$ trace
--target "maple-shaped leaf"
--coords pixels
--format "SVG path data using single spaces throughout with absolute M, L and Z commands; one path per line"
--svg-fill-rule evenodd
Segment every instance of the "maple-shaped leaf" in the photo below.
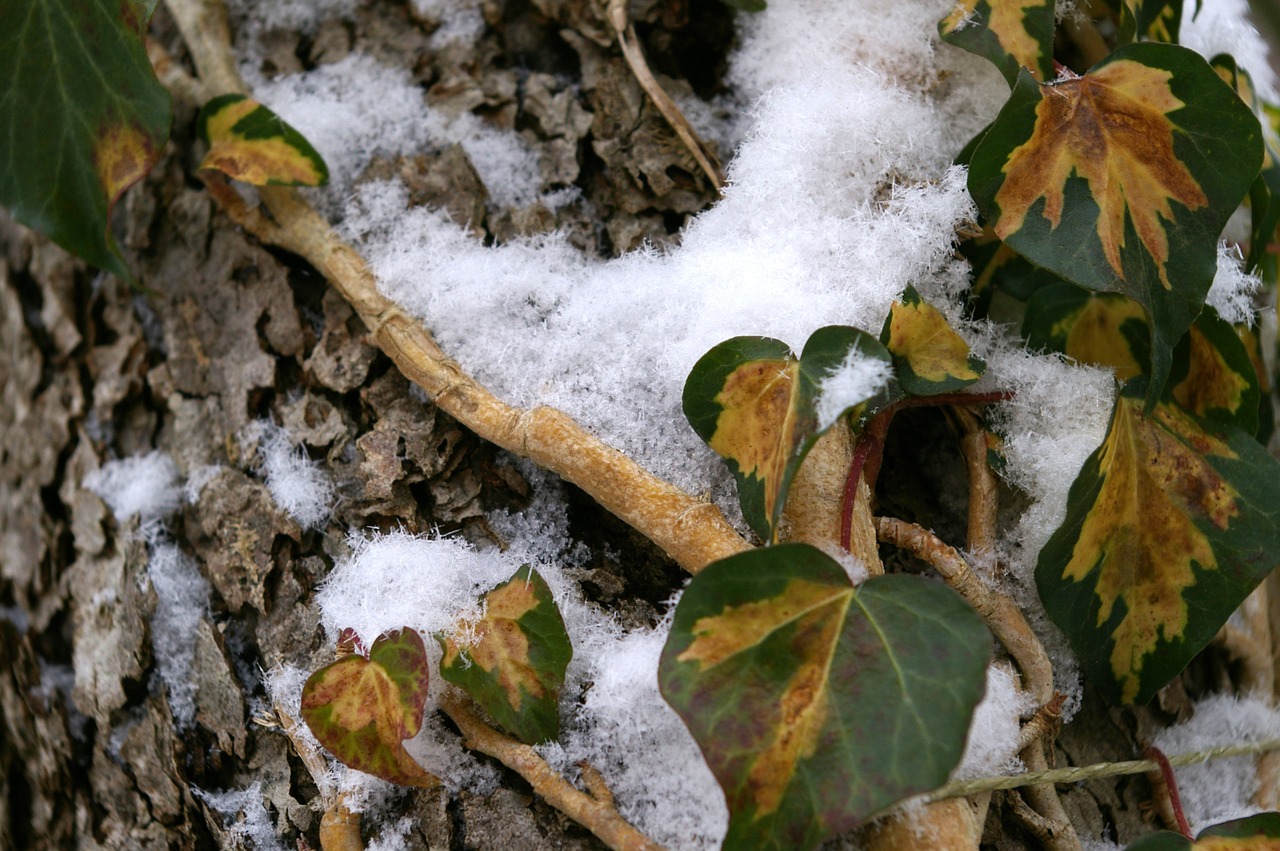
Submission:
M 785 343 L 764 337 L 736 337 L 713 348 L 697 362 L 685 384 L 682 407 L 693 429 L 727 462 L 735 478 L 744 517 L 755 532 L 766 541 L 774 540 L 790 484 L 806 454 L 838 417 L 852 410 L 855 417 L 872 407 L 886 405 L 898 391 L 891 378 L 891 355 L 874 337 L 858 329 L 830 325 L 813 332 L 798 360 Z
M 961 756 L 973 709 L 982 696 L 992 640 L 980 618 L 946 585 L 910 575 L 881 575 L 854 588 L 842 567 L 816 548 L 802 544 L 786 544 L 745 552 L 711 564 L 693 578 L 681 597 L 658 667 L 661 693 L 683 718 L 725 794 L 731 818 L 723 848 L 803 850 L 852 827 L 883 808 L 943 783 Z
M 1230 821 L 1206 828 L 1193 840 L 1171 831 L 1162 831 L 1147 836 L 1127 846 L 1125 851 L 1280 851 L 1280 813 L 1268 812 Z
M 288 185 L 319 186 L 328 183 L 328 168 L 320 155 L 302 135 L 265 106 L 243 95 L 229 94 L 213 98 L 201 108 L 197 125 L 200 138 L 209 148 L 199 168 L 218 170 L 237 180 L 255 185 Z
M 1119 381 L 1124 382 L 1144 373 L 1150 360 L 1150 338 L 1145 312 L 1135 300 L 1117 293 L 1095 293 L 1065 282 L 1038 289 L 1028 301 L 1021 332 L 1031 348 L 1062 353 L 1081 363 L 1112 367 Z
M 1280 134 L 1269 118 L 1266 106 L 1258 97 L 1251 78 L 1229 55 L 1221 54 L 1211 59 L 1211 64 L 1221 77 L 1239 96 L 1241 100 L 1258 118 L 1263 137 L 1264 153 L 1261 169 L 1249 191 L 1248 200 L 1251 216 L 1249 252 L 1246 261 L 1246 270 L 1251 272 L 1259 269 L 1267 258 L 1268 249 L 1277 237 L 1277 229 L 1280 225 Z
M 1121 292 L 1135 299 L 1147 313 L 1152 336 L 1149 404 L 1158 398 L 1166 382 L 1172 348 L 1200 311 L 1216 270 L 1217 238 L 1228 217 L 1244 197 L 1262 162 L 1262 140 L 1257 120 L 1200 55 L 1174 44 L 1142 43 L 1119 49 L 1084 75 L 1045 86 L 1023 73 L 1010 99 L 972 156 L 968 185 L 983 215 L 992 221 L 996 235 L 1029 260 L 1089 290 Z
M 1280 562 L 1280 464 L 1245 431 L 1200 420 L 1172 402 L 1160 402 L 1144 415 L 1141 379 L 1119 396 L 1104 444 L 1090 456 L 1070 489 L 1066 519 L 1040 552 L 1036 570 L 1038 590 L 1049 616 L 1066 634 L 1087 675 L 1109 699 L 1142 704 L 1179 673 L 1263 578 Z
M 419 733 L 428 692 L 428 661 L 423 641 L 417 632 L 407 627 L 381 635 L 374 641 L 367 658 L 353 653 L 322 668 L 309 677 L 302 692 L 301 715 L 317 740 L 343 764 L 393 783 L 430 788 L 439 785 L 439 779 L 424 770 L 407 752 L 402 743 Z
M 485 615 L 477 621 L 464 624 L 458 632 L 470 636 L 463 645 L 451 635 L 436 636 L 443 649 L 441 676 L 460 687 L 504 728 L 529 745 L 556 739 L 559 733 L 559 695 L 573 650 L 562 618 L 546 583 L 528 564 L 507 581 L 488 592 L 484 597 Z
M 1118 47 L 1139 40 L 1170 43 L 1178 43 L 1182 14 L 1183 0 L 1120 0 L 1120 17 L 1116 40 Z
M 110 210 L 125 190 L 145 176 L 158 159 L 169 133 L 171 118 L 170 96 L 156 78 L 142 42 L 154 4 L 132 0 L 4 0 L 0 5 L 0 159 L 0 201 L 15 217 L 94 265 L 126 279 L 131 275 L 110 232 Z
M 957 391 L 977 381 L 985 371 L 986 363 L 971 352 L 968 344 L 951 326 L 941 312 L 925 301 L 913 287 L 908 286 L 899 300 L 893 305 L 881 331 L 880 340 L 891 354 L 896 377 L 902 390 L 909 395 L 926 396 Z
M 1012 86 L 1021 67 L 1039 79 L 1046 80 L 1052 76 L 1053 62 L 1054 0 L 958 0 L 951 13 L 938 24 L 943 40 L 990 60 L 999 68 Z

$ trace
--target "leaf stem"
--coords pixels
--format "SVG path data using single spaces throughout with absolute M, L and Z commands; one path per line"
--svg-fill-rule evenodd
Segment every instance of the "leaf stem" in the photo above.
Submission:
M 1178 831 L 1189 840 L 1194 838 L 1184 812 L 1181 802 L 1176 777 L 1169 760 L 1161 750 L 1153 745 L 1147 744 L 1143 750 L 1144 756 L 1157 764 L 1158 768 L 1152 772 L 1148 772 L 1156 789 L 1156 794 L 1164 799 L 1163 803 L 1167 803 L 1173 821 Z

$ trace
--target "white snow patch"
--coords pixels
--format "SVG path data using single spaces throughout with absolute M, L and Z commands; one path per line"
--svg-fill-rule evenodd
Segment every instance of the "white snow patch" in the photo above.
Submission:
M 171 457 L 163 451 L 157 450 L 147 454 L 109 461 L 85 476 L 82 485 L 102 498 L 120 522 L 136 515 L 143 523 L 167 516 L 177 510 L 183 502 L 183 491 L 179 483 L 179 471 Z
M 866 355 L 854 347 L 848 353 L 843 362 L 830 371 L 820 383 L 817 403 L 818 425 L 819 430 L 827 430 L 841 414 L 873 396 L 886 385 L 893 374 L 892 365 L 886 361 Z
M 1255 275 L 1247 273 L 1244 268 L 1244 259 L 1239 248 L 1224 243 L 1219 245 L 1217 257 L 1217 271 L 1205 303 L 1215 309 L 1224 320 L 1233 324 L 1252 323 L 1255 318 L 1253 297 L 1262 287 L 1262 280 Z
M 246 437 L 257 440 L 259 457 L 258 465 L 265 478 L 265 483 L 276 504 L 306 529 L 321 527 L 329 519 L 334 493 L 333 483 L 321 465 L 309 458 L 303 448 L 294 446 L 287 431 L 268 420 L 261 420 L 246 426 Z
M 970 779 L 1000 774 L 1013 774 L 1025 768 L 1018 756 L 1018 741 L 1022 717 L 1034 710 L 1034 699 L 1019 690 L 1015 676 L 1007 666 L 993 663 L 987 668 L 986 693 L 976 709 L 969 731 L 966 749 L 959 765 L 952 773 L 952 779 Z
M 232 848 L 249 848 L 258 851 L 286 851 L 286 847 L 277 836 L 274 823 L 265 806 L 260 782 L 256 781 L 246 789 L 217 792 L 205 791 L 192 786 L 193 793 L 223 817 L 228 839 L 232 842 Z
M 1280 738 L 1280 710 L 1257 698 L 1214 695 L 1195 704 L 1193 717 L 1185 723 L 1160 731 L 1153 736 L 1154 744 L 1169 756 L 1228 745 L 1254 743 Z M 1178 767 L 1175 771 L 1184 811 L 1195 833 L 1215 823 L 1256 814 L 1262 810 L 1250 802 L 1258 787 L 1256 757 L 1246 756 L 1212 760 L 1201 764 Z
M 1187 4 L 1184 10 L 1180 34 L 1180 43 L 1209 59 L 1221 53 L 1232 54 L 1239 66 L 1250 74 L 1259 97 L 1273 103 L 1280 99 L 1275 73 L 1269 61 L 1267 44 L 1248 19 L 1249 6 L 1247 0 L 1203 0 L 1203 5 L 1197 15 L 1193 4 Z

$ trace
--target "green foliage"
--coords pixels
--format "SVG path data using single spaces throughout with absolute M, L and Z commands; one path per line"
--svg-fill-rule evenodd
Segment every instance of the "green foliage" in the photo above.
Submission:
M 199 136 L 209 149 L 199 168 L 218 170 L 237 180 L 255 185 L 290 185 L 317 186 L 327 184 L 329 176 L 327 166 L 319 154 L 301 134 L 260 103 L 242 95 L 230 94 L 213 98 L 201 108 L 197 125 Z
M 503 727 L 529 745 L 556 739 L 559 733 L 559 696 L 573 651 L 562 618 L 544 579 L 527 564 L 506 582 L 488 592 L 484 598 L 485 615 L 477 622 L 462 624 L 460 631 L 472 637 L 462 646 L 450 635 L 437 635 L 442 648 L 441 676 L 460 687 Z
M 130 274 L 110 231 L 110 210 L 123 192 L 147 174 L 158 158 L 168 136 L 171 116 L 169 95 L 156 79 L 141 40 L 155 3 L 132 0 L 6 0 L 0 4 L 0 140 L 0 201 L 22 222 L 45 233 L 62 247 L 123 278 Z
M 971 353 L 968 345 L 936 308 L 924 301 L 913 287 L 908 286 L 899 301 L 893 305 L 881 331 L 880 340 L 892 355 L 895 376 L 903 392 L 915 396 L 929 396 L 958 391 L 977 381 L 985 371 L 986 363 Z
M 1053 57 L 1054 3 L 1050 0 L 959 0 L 950 14 L 939 23 L 939 32 L 944 40 L 990 60 L 999 68 L 1011 85 L 1017 80 L 1020 69 L 1024 68 L 1039 80 L 1050 80 L 1053 75 Z
M 1145 43 L 1119 49 L 1084 75 L 1047 86 L 1022 73 L 1010 99 L 973 154 L 968 184 L 979 207 L 1004 243 L 1039 266 L 1090 290 L 1124 293 L 1142 305 L 1151 331 L 1150 403 L 1157 399 L 1166 382 L 1174 345 L 1198 315 L 1216 271 L 1216 244 L 1222 228 L 1253 182 L 1263 159 L 1260 122 L 1238 98 L 1230 97 L 1218 74 L 1196 53 L 1174 45 Z
M 1161 831 L 1144 837 L 1126 847 L 1126 851 L 1280 851 L 1280 813 L 1263 813 L 1257 815 L 1230 821 L 1208 827 L 1193 840 L 1171 831 Z
M 426 651 L 421 637 L 413 629 L 406 628 L 381 635 L 372 644 L 367 658 L 352 653 L 312 673 L 302 692 L 302 717 L 319 742 L 342 763 L 396 784 L 434 788 L 440 781 L 420 767 L 405 750 L 402 743 L 419 733 L 428 693 L 429 675 Z
M 979 617 L 947 587 L 918 577 L 891 575 L 872 578 L 855 589 L 842 568 L 822 552 L 805 544 L 785 544 L 738 554 L 708 566 L 692 580 L 679 603 L 659 667 L 661 691 L 685 721 L 725 793 L 731 814 L 726 849 L 804 849 L 850 828 L 885 806 L 943 783 L 962 755 L 970 717 L 983 692 L 991 639 Z

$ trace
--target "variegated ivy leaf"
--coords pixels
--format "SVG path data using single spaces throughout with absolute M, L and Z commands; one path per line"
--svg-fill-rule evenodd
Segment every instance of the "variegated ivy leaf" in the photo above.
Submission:
M 478 622 L 464 624 L 461 632 L 471 637 L 462 645 L 453 636 L 437 635 L 444 652 L 440 670 L 444 679 L 462 688 L 501 726 L 529 745 L 556 739 L 559 733 L 559 695 L 573 650 L 561 616 L 544 579 L 527 564 L 510 579 L 484 595 L 485 614 Z
M 1120 10 L 1120 20 L 1117 33 L 1117 46 L 1123 46 L 1135 41 L 1151 41 L 1169 43 L 1178 43 L 1183 4 L 1181 0 L 1119 0 Z
M 981 236 L 964 241 L 959 247 L 960 254 L 969 262 L 973 270 L 969 298 L 969 312 L 975 318 L 985 318 L 991 312 L 993 303 L 998 293 L 1008 296 L 1017 301 L 1026 302 L 1035 291 L 1044 286 L 1063 282 L 1059 276 L 1032 264 L 997 238 L 990 224 L 984 224 Z
M 1264 262 L 1269 246 L 1277 239 L 1277 229 L 1280 224 L 1280 136 L 1267 115 L 1264 105 L 1257 96 L 1250 76 L 1229 55 L 1221 54 L 1211 59 L 1211 64 L 1225 82 L 1235 90 L 1243 102 L 1258 116 L 1263 135 L 1264 153 L 1261 170 L 1250 189 L 1248 199 L 1251 215 L 1250 241 L 1246 267 L 1250 271 L 1257 270 Z
M 751 528 L 765 541 L 774 541 L 790 484 L 809 449 L 840 415 L 853 409 L 856 417 L 871 407 L 888 404 L 897 388 L 891 380 L 891 355 L 874 337 L 860 330 L 841 326 L 830 326 L 816 330 L 807 342 L 801 358 L 796 359 L 787 344 L 768 338 L 738 336 L 713 348 L 697 362 L 684 386 L 683 411 L 697 434 L 727 462 L 735 478 L 743 514 Z M 833 392 L 827 379 L 836 373 L 851 379 Z
M 977 381 L 985 371 L 986 365 L 982 359 L 971 353 L 969 345 L 952 327 L 938 310 L 923 300 L 913 287 L 908 286 L 898 302 L 893 305 L 882 329 L 880 339 L 892 356 L 895 374 L 902 390 L 909 395 L 926 396 L 956 391 Z
M 1038 289 L 1028 301 L 1022 331 L 1028 345 L 1035 349 L 1061 352 L 1081 363 L 1112 367 L 1119 381 L 1124 382 L 1144 373 L 1150 358 L 1150 339 L 1145 313 L 1137 301 L 1116 293 L 1097 293 L 1066 283 L 1058 283 Z
M 1213 308 L 1207 307 L 1180 342 L 1175 352 L 1170 380 L 1170 395 L 1185 409 L 1204 420 L 1237 428 L 1251 435 L 1257 435 L 1260 400 L 1260 389 L 1256 370 L 1243 341 L 1231 324 L 1221 319 Z
M 939 31 L 943 40 L 990 60 L 999 68 L 1011 85 L 1016 81 L 1020 68 L 1025 68 L 1038 79 L 1047 80 L 1053 76 L 1054 0 L 958 0 L 950 14 L 939 23 Z
M 148 174 L 168 138 L 172 114 L 169 94 L 155 77 L 142 40 L 156 2 L 136 0 L 4 0 L 0 5 L 0 159 L 0 202 L 17 218 L 95 266 L 127 279 L 131 275 L 110 232 L 110 211 L 125 190 Z
M 1172 831 L 1163 831 L 1149 835 L 1126 847 L 1126 851 L 1280 851 L 1280 813 L 1269 812 L 1247 817 L 1211 826 L 1202 831 L 1194 841 Z
M 1263 353 L 1261 339 L 1256 326 L 1245 324 L 1239 324 L 1234 326 L 1237 335 L 1241 341 L 1254 368 L 1254 373 L 1257 377 L 1259 393 L 1258 428 L 1256 433 L 1260 443 L 1267 445 L 1274 430 L 1275 424 L 1271 398 L 1272 384 Z
M 1280 464 L 1245 431 L 1202 421 L 1170 402 L 1160 402 L 1144 415 L 1140 382 L 1118 398 L 1104 444 L 1090 456 L 1070 489 L 1066 519 L 1040 552 L 1036 572 L 1039 594 L 1050 617 L 1066 634 L 1087 675 L 1109 699 L 1144 704 L 1202 649 L 1246 596 L 1280 561 Z
M 402 746 L 404 741 L 418 735 L 428 694 L 428 661 L 423 641 L 416 631 L 406 628 L 383 634 L 374 641 L 367 658 L 352 653 L 312 673 L 303 688 L 301 714 L 317 740 L 345 765 L 397 784 L 430 788 L 439 785 L 439 780 L 419 766 Z
M 692 580 L 680 600 L 658 668 L 661 693 L 683 718 L 725 794 L 731 818 L 723 848 L 804 850 L 852 827 L 884 807 L 943 783 L 961 756 L 972 712 L 982 695 L 991 639 L 979 617 L 946 585 L 907 575 L 881 575 L 854 588 L 842 567 L 814 547 L 788 543 L 745 552 L 709 565 Z
M 969 189 L 999 238 L 1033 262 L 1087 289 L 1125 293 L 1143 306 L 1152 332 L 1149 404 L 1159 397 L 1167 378 L 1173 346 L 1198 315 L 1216 271 L 1217 237 L 1258 173 L 1263 156 L 1259 122 L 1198 54 L 1173 44 L 1140 43 L 1117 50 L 1083 76 L 1045 86 L 1023 73 L 1003 110 L 972 156 Z
M 200 138 L 210 147 L 199 168 L 218 170 L 237 180 L 255 185 L 290 185 L 319 186 L 328 182 L 328 167 L 319 154 L 304 137 L 270 110 L 256 101 L 239 94 L 229 94 L 213 98 L 204 105 L 197 120 Z

